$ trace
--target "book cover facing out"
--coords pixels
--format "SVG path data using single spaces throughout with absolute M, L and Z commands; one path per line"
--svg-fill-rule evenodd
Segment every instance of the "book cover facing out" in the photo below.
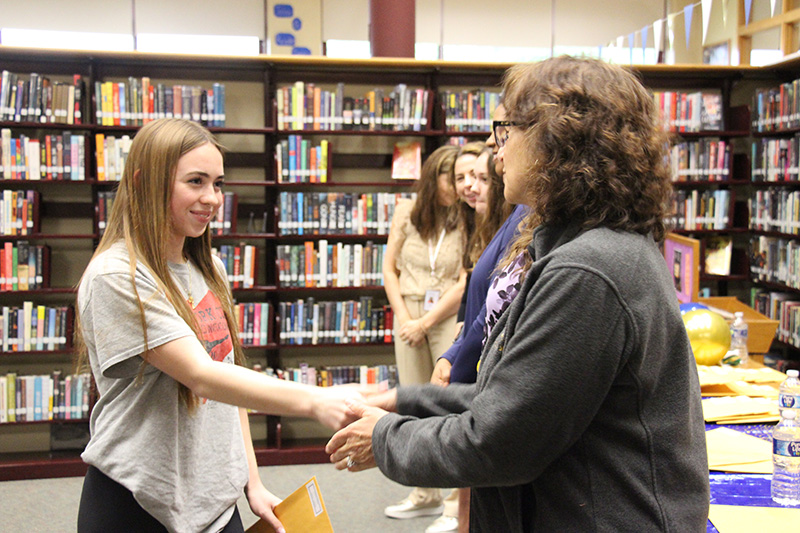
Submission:
M 394 147 L 391 178 L 395 179 L 410 179 L 419 180 L 421 172 L 421 144 L 418 142 L 406 142 L 402 143 L 396 143 Z

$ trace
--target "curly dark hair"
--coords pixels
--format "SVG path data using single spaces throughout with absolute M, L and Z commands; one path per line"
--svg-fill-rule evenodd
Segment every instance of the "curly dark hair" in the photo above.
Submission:
M 662 241 L 667 230 L 665 219 L 669 211 L 669 200 L 672 189 L 668 164 L 668 138 L 659 119 L 652 96 L 630 70 L 593 59 L 582 59 L 563 56 L 536 63 L 516 65 L 508 70 L 504 79 L 504 102 L 509 120 L 517 124 L 523 134 L 525 190 L 532 212 L 527 225 L 580 223 L 583 228 L 605 227 L 651 235 L 658 242 Z
M 415 183 L 414 191 L 418 194 L 410 215 L 410 220 L 419 233 L 423 240 L 429 240 L 435 237 L 441 229 L 445 229 L 449 232 L 458 227 L 459 221 L 457 208 L 453 206 L 445 207 L 438 204 L 438 176 L 444 173 L 448 174 L 452 183 L 453 165 L 459 148 L 451 145 L 444 145 L 432 152 L 425 161 L 421 170 L 420 180 Z

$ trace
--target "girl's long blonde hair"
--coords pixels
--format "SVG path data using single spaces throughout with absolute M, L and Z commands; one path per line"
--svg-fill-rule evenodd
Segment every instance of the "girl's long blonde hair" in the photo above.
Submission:
M 145 308 L 136 287 L 135 276 L 137 264 L 141 263 L 151 272 L 159 288 L 179 314 L 202 340 L 202 335 L 189 304 L 182 295 L 170 272 L 167 260 L 166 239 L 170 226 L 169 209 L 178 160 L 185 154 L 209 142 L 223 152 L 222 147 L 208 130 L 196 123 L 181 119 L 160 119 L 143 126 L 134 138 L 105 232 L 92 258 L 93 259 L 119 241 L 124 242 L 130 258 L 130 281 L 137 298 L 140 314 L 140 325 L 145 342 L 144 357 L 140 378 L 147 362 L 148 345 Z M 212 261 L 210 228 L 206 228 L 205 232 L 197 238 L 186 238 L 183 254 L 202 274 L 209 288 L 220 301 L 230 333 L 236 364 L 244 365 L 245 360 L 239 339 L 231 291 Z M 80 314 L 76 310 L 75 343 L 78 369 L 84 371 L 88 366 L 88 354 L 80 326 Z M 190 410 L 198 406 L 198 399 L 185 385 L 178 383 L 180 398 Z

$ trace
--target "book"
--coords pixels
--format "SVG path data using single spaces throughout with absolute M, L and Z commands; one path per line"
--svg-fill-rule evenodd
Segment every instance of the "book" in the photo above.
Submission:
M 334 533 L 316 478 L 312 476 L 310 480 L 296 490 L 275 507 L 274 512 L 277 518 L 281 521 L 286 533 Z M 248 533 L 274 533 L 275 529 L 261 518 L 252 526 L 245 531 Z
M 396 143 L 394 147 L 392 162 L 392 168 L 391 175 L 392 179 L 410 179 L 419 180 L 421 171 L 421 143 L 417 141 Z

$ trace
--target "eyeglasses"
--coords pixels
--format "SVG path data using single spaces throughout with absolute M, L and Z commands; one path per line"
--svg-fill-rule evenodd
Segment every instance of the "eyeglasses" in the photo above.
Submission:
M 500 148 L 504 146 L 508 138 L 509 132 L 509 128 L 512 126 L 520 126 L 520 123 L 504 120 L 500 121 L 493 121 L 492 126 L 495 142 L 498 148 Z

